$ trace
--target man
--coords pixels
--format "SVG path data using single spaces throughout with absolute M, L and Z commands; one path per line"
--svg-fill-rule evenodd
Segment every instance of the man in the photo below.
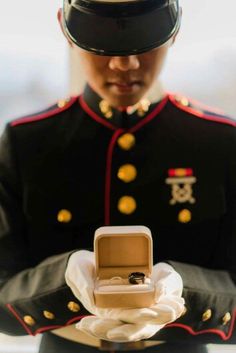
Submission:
M 0 253 L 1 282 L 0 301 L 0 331 L 15 335 L 45 333 L 39 352 L 95 352 L 99 349 L 117 352 L 128 349 L 132 351 L 189 353 L 206 352 L 205 343 L 235 343 L 235 315 L 236 297 L 235 278 L 236 266 L 234 253 L 236 234 L 236 166 L 234 154 L 236 141 L 235 122 L 212 111 L 204 111 L 187 100 L 160 92 L 155 102 L 149 102 L 145 97 L 160 72 L 169 48 L 174 41 L 180 25 L 181 12 L 177 0 L 155 0 L 120 2 L 65 0 L 58 17 L 69 43 L 80 53 L 88 81 L 83 95 L 62 102 L 42 113 L 14 121 L 7 125 L 1 140 L 0 157 L 1 202 Z M 143 224 L 151 229 L 153 238 L 154 281 L 160 292 L 156 302 L 151 308 L 131 309 L 98 309 L 93 301 L 94 273 L 94 257 L 92 252 L 77 249 L 92 250 L 94 231 L 101 226 L 119 226 Z M 180 275 L 183 281 L 186 312 L 183 312 Z M 77 328 L 87 333 L 84 337 Z M 71 325 L 80 321 L 76 327 Z

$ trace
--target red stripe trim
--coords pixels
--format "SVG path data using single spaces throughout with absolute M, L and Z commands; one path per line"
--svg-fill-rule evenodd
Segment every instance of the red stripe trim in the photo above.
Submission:
M 168 94 L 155 108 L 154 110 L 138 123 L 133 127 L 127 130 L 131 132 L 131 133 L 136 131 L 152 120 L 157 114 L 161 112 L 162 109 L 164 108 L 168 101 Z M 109 128 L 109 129 L 116 130 L 117 128 L 109 122 L 105 120 L 94 112 L 87 104 L 84 99 L 82 95 L 79 98 L 79 100 L 80 104 L 84 111 L 91 117 L 98 122 Z
M 110 225 L 110 201 L 111 181 L 111 176 L 112 162 L 112 158 L 114 147 L 118 138 L 124 131 L 123 129 L 120 129 L 116 130 L 111 139 L 108 148 L 107 157 L 106 168 L 105 187 L 105 205 L 104 209 L 105 209 L 104 221 L 105 225 Z
M 195 106 L 199 107 L 200 109 L 207 110 L 214 113 L 215 114 L 221 115 L 225 115 L 225 112 L 221 109 L 207 105 L 203 103 L 202 102 L 189 97 L 187 97 L 183 94 L 179 93 L 169 92 L 168 94 L 173 97 L 174 97 L 174 99 L 178 101 L 178 100 L 185 99 L 191 103 Z
M 226 124 L 231 126 L 236 127 L 236 122 L 230 120 L 226 118 L 218 116 L 212 116 L 196 110 L 190 107 L 187 107 L 180 104 L 182 103 L 177 102 L 174 96 L 170 94 L 169 93 L 169 98 L 172 103 L 180 109 L 189 113 L 197 117 L 207 120 L 220 123 Z
M 196 336 L 198 335 L 211 333 L 216 334 L 221 337 L 221 339 L 225 341 L 229 339 L 232 335 L 234 327 L 236 316 L 236 311 L 235 309 L 232 319 L 231 324 L 227 335 L 225 332 L 218 329 L 207 329 L 198 331 L 194 331 L 190 326 L 179 323 L 174 323 L 166 325 L 167 328 L 175 328 L 175 327 L 184 329 L 185 330 L 190 334 Z
M 116 127 L 112 125 L 112 124 L 105 120 L 94 112 L 87 104 L 84 99 L 82 95 L 79 98 L 79 102 L 82 108 L 91 118 L 100 123 L 109 128 L 109 129 L 116 130 Z
M 57 114 L 66 110 L 75 103 L 75 101 L 79 98 L 77 97 L 72 97 L 70 101 L 62 108 L 56 108 L 52 110 L 42 114 L 25 117 L 18 119 L 10 123 L 10 125 L 14 127 L 15 126 L 27 123 L 34 122 L 45 119 Z
M 168 95 L 155 107 L 155 109 L 154 110 L 138 123 L 134 126 L 131 128 L 127 130 L 132 133 L 134 133 L 135 132 L 151 121 L 153 119 L 157 116 L 156 115 L 160 113 L 167 103 L 169 98 Z
M 32 331 L 30 329 L 25 323 L 14 309 L 10 304 L 6 304 L 7 307 L 20 323 L 24 328 L 26 331 L 28 335 L 32 335 L 32 336 L 34 335 Z
M 15 309 L 10 304 L 6 304 L 7 307 L 24 328 L 28 335 L 34 336 L 43 332 L 51 330 L 60 328 L 71 325 L 73 323 L 78 321 L 87 316 L 91 316 L 89 315 L 83 315 L 75 317 L 69 320 L 64 324 L 66 325 L 55 325 L 45 326 L 38 329 L 34 332 L 31 331 L 31 330 L 25 323 Z
M 35 335 L 42 333 L 46 331 L 62 328 L 70 325 L 75 322 L 77 322 L 83 318 L 87 316 L 91 316 L 89 315 L 82 315 L 84 316 L 79 316 L 69 320 L 65 325 L 56 325 L 46 326 L 38 329 L 34 332 L 34 336 Z

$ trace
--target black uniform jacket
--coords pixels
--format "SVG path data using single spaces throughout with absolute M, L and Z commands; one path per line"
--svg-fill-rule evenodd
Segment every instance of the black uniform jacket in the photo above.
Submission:
M 159 332 L 153 339 L 193 342 L 204 342 L 231 343 L 236 342 L 235 327 L 236 303 L 236 154 L 236 130 L 234 121 L 218 113 L 204 109 L 183 98 L 167 95 L 159 102 L 130 111 L 113 110 L 88 87 L 82 96 L 59 103 L 45 112 L 13 121 L 7 125 L 1 139 L 0 156 L 0 272 L 1 276 L 0 293 L 0 330 L 11 335 L 37 334 L 70 324 L 89 314 L 73 295 L 63 278 L 70 253 L 78 249 L 93 249 L 94 230 L 103 225 L 145 225 L 151 229 L 154 243 L 154 262 L 169 261 L 183 278 L 187 312 L 182 317 Z

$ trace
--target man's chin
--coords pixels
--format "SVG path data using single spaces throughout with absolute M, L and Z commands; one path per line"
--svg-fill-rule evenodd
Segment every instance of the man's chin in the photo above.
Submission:
M 132 106 L 136 104 L 143 98 L 144 94 L 144 93 L 142 94 L 137 94 L 133 95 L 131 94 L 113 95 L 109 95 L 107 96 L 107 100 L 111 106 L 112 106 L 115 108 L 123 107 Z

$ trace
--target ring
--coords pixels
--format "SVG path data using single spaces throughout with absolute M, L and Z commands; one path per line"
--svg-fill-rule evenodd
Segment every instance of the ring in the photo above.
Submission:
M 109 281 L 109 283 L 112 285 L 116 285 L 114 284 L 118 285 L 123 284 L 123 280 L 122 277 L 116 276 L 114 277 L 112 277 Z
M 145 274 L 141 272 L 134 272 L 130 274 L 129 273 L 128 280 L 130 284 L 143 284 L 145 281 Z

